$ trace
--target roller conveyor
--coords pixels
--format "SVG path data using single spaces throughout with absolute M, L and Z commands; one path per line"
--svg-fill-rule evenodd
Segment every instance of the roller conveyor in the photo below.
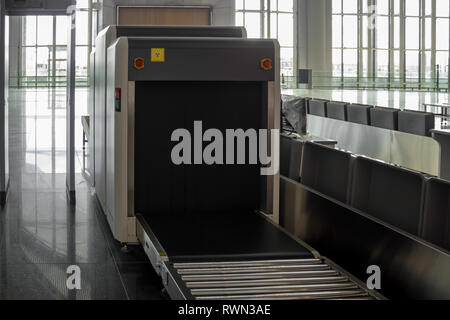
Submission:
M 269 228 L 273 233 L 271 238 L 273 243 L 276 236 L 280 246 L 277 258 L 269 258 L 276 256 L 276 252 L 272 252 L 261 247 L 253 247 L 253 254 L 247 256 L 242 253 L 250 250 L 251 245 L 240 242 L 242 247 L 233 254 L 225 249 L 226 240 L 222 245 L 222 252 L 215 246 L 216 256 L 204 255 L 206 248 L 202 247 L 200 242 L 196 242 L 195 238 L 186 239 L 185 248 L 193 247 L 198 249 L 196 254 L 188 256 L 186 252 L 175 251 L 171 253 L 164 249 L 165 239 L 179 238 L 180 234 L 175 237 L 159 237 L 155 230 L 151 230 L 147 222 L 142 215 L 138 215 L 138 219 L 143 225 L 144 248 L 162 277 L 164 284 L 173 299 L 214 300 L 281 300 L 324 299 L 358 299 L 369 300 L 379 298 L 366 289 L 350 276 L 296 241 L 259 214 L 254 213 L 248 215 L 249 225 L 254 225 L 254 233 L 249 237 L 254 237 L 257 242 L 264 242 L 263 238 L 258 238 L 258 228 Z M 195 230 L 195 223 L 184 224 L 186 230 Z M 208 233 L 209 240 L 214 243 L 221 238 L 215 238 Z M 293 252 L 281 252 L 286 248 L 292 248 Z M 282 258 L 285 254 L 292 257 L 297 255 L 297 258 Z M 150 239 L 158 240 L 155 245 Z M 224 231 L 230 231 L 225 224 Z M 171 255 L 176 252 L 179 256 Z
M 315 259 L 316 265 L 310 265 L 311 259 L 304 260 L 253 261 L 214 263 L 175 264 L 169 268 L 175 275 L 179 284 L 185 285 L 185 290 L 193 299 L 200 300 L 275 300 L 279 299 L 286 300 L 317 299 L 343 299 L 356 298 L 369 300 L 374 298 L 370 293 L 348 277 L 335 269 L 322 260 Z M 286 266 L 294 268 L 318 269 L 305 271 L 285 271 Z M 272 272 L 265 272 L 268 265 Z M 242 265 L 239 267 L 231 267 L 227 265 Z M 263 263 L 267 267 L 260 267 Z

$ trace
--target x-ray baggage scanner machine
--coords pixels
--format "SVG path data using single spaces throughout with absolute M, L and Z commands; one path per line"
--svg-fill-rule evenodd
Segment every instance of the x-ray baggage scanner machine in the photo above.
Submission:
M 108 163 L 106 170 L 107 217 L 115 238 L 122 243 L 140 242 L 172 299 L 275 299 L 348 298 L 369 299 L 374 297 L 347 274 L 284 232 L 278 225 L 279 177 L 277 171 L 268 176 L 261 175 L 262 164 L 250 162 L 246 164 L 220 164 L 220 148 L 216 148 L 216 164 L 208 164 L 200 157 L 214 139 L 205 138 L 206 132 L 225 133 L 229 130 L 279 130 L 280 119 L 279 46 L 275 40 L 258 40 L 206 38 L 146 38 L 120 37 L 108 48 L 106 146 Z M 180 164 L 173 157 L 174 149 L 178 144 L 176 132 L 189 133 L 192 150 L 185 149 L 181 154 L 186 161 Z M 270 151 L 274 156 L 279 153 L 277 137 Z M 235 147 L 233 156 L 236 160 L 239 147 Z M 250 159 L 250 143 L 245 157 Z
M 91 177 L 90 181 L 95 188 L 97 197 L 103 209 L 106 210 L 106 173 L 105 169 L 108 161 L 105 148 L 106 142 L 106 90 L 107 68 L 108 63 L 107 54 L 107 49 L 118 37 L 207 37 L 246 38 L 247 34 L 245 28 L 230 26 L 125 26 L 111 25 L 100 31 L 96 39 L 96 45 L 90 56 L 90 98 L 89 108 L 91 135 L 89 138 L 89 148 L 90 160 L 88 164 L 89 168 L 87 171 Z

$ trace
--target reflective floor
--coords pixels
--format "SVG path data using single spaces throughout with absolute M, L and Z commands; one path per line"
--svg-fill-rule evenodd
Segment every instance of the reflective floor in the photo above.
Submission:
M 0 212 L 0 299 L 161 299 L 161 280 L 155 273 L 143 251 L 139 246 L 131 247 L 127 253 L 122 252 L 120 245 L 113 239 L 103 214 L 98 211 L 92 192 L 83 175 L 82 130 L 80 117 L 87 113 L 87 90 L 83 89 L 77 90 L 76 101 L 76 149 L 77 161 L 76 166 L 77 176 L 76 205 L 72 206 L 67 201 L 65 190 L 65 90 L 31 89 L 33 90 L 11 90 L 9 99 L 10 183 L 10 191 L 7 204 Z M 66 285 L 67 277 L 66 270 L 71 265 L 79 265 L 81 272 L 81 290 L 68 290 Z

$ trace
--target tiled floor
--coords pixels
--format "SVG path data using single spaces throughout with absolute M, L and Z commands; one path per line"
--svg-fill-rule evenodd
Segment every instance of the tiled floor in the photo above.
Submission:
M 104 216 L 97 208 L 92 192 L 82 175 L 82 136 L 80 116 L 86 113 L 87 91 L 83 89 L 77 91 L 77 138 L 77 200 L 75 206 L 71 206 L 66 199 L 65 188 L 65 99 L 64 90 L 13 90 L 10 94 L 9 122 L 10 142 L 10 191 L 7 204 L 0 212 L 0 299 L 161 299 L 161 280 L 155 273 L 143 251 L 139 246 L 131 247 L 129 253 L 123 253 L 118 243 L 114 241 Z M 66 271 L 69 265 L 78 265 L 81 270 L 81 290 L 69 291 L 66 285 L 67 276 Z

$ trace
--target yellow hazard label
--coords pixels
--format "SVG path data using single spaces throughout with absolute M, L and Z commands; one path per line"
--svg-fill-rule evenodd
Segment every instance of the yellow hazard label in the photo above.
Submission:
M 154 62 L 165 62 L 165 49 L 163 48 L 152 48 L 151 51 L 151 61 Z

